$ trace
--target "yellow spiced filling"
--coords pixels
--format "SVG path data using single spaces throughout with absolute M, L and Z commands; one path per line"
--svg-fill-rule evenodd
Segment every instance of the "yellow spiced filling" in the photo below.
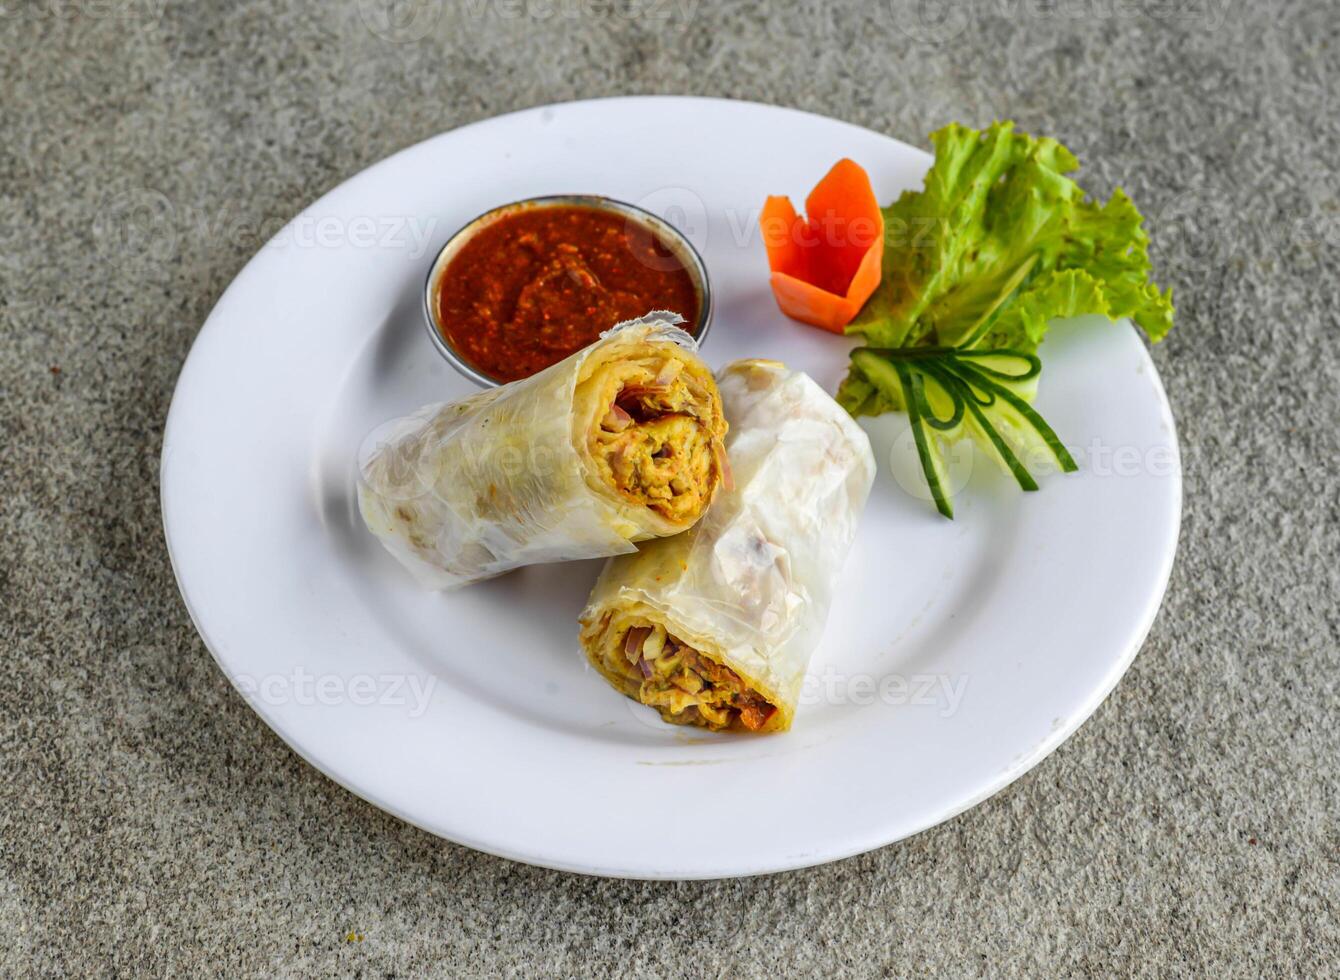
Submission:
M 726 431 L 716 391 L 704 367 L 685 358 L 677 347 L 662 344 L 654 352 L 608 365 L 580 384 L 600 387 L 595 403 L 603 412 L 587 429 L 588 451 L 603 480 L 627 501 L 646 507 L 675 524 L 690 525 L 702 514 L 727 470 L 722 439 Z
M 597 666 L 624 694 L 658 710 L 666 722 L 695 725 L 714 730 L 761 731 L 778 709 L 732 671 L 668 632 L 664 626 L 644 620 L 622 617 L 618 625 L 607 621 L 602 625 L 603 641 Z

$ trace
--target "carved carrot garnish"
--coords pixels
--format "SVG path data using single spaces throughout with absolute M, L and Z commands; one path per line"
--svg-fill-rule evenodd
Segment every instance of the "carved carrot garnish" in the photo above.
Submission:
M 883 218 L 866 173 L 856 162 L 845 158 L 837 162 L 806 198 L 806 216 L 799 216 L 787 196 L 768 196 L 762 211 L 760 225 L 768 257 L 773 292 L 782 311 L 797 320 L 841 334 L 880 282 L 884 231 Z

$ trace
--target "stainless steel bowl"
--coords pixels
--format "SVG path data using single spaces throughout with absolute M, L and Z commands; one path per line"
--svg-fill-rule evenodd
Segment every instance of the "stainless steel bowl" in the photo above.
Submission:
M 616 213 L 656 237 L 688 272 L 698 300 L 699 311 L 696 321 L 682 325 L 701 345 L 709 330 L 713 314 L 711 289 L 706 268 L 699 254 L 687 237 L 663 219 L 634 205 L 597 195 L 558 195 L 532 198 L 503 205 L 479 215 L 453 234 L 438 253 L 427 275 L 423 297 L 423 307 L 426 326 L 436 349 L 461 374 L 484 387 L 498 386 L 503 383 L 474 366 L 452 344 L 439 322 L 435 299 L 439 282 L 453 259 L 466 242 L 488 225 L 521 209 L 563 206 L 576 206 Z

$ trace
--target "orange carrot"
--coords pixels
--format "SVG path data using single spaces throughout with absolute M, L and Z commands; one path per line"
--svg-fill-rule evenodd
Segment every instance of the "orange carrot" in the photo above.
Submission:
M 880 282 L 884 231 L 883 218 L 866 173 L 854 160 L 840 159 L 806 198 L 806 217 L 798 216 L 788 197 L 768 196 L 759 219 L 771 272 L 772 289 L 782 312 L 798 320 L 838 333 L 852 320 Z

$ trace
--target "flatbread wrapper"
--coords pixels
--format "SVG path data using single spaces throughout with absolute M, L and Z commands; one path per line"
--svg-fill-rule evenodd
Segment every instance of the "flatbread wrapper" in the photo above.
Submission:
M 792 723 L 810 658 L 820 639 L 834 591 L 874 477 L 875 463 L 866 433 L 811 378 L 774 361 L 749 360 L 729 365 L 717 377 L 731 431 L 726 441 L 735 487 L 720 494 L 700 523 L 681 535 L 644 544 L 637 554 L 612 558 L 604 569 L 581 616 L 580 642 L 592 665 L 619 691 L 658 710 L 666 721 L 723 730 L 783 731 Z
M 451 403 L 430 405 L 375 429 L 360 449 L 359 508 L 366 525 L 391 553 L 428 588 L 453 589 L 529 564 L 608 556 L 635 551 L 635 541 L 683 532 L 702 516 L 727 471 L 723 442 L 726 426 L 715 381 L 676 314 L 658 312 L 613 328 L 592 345 L 530 377 Z

